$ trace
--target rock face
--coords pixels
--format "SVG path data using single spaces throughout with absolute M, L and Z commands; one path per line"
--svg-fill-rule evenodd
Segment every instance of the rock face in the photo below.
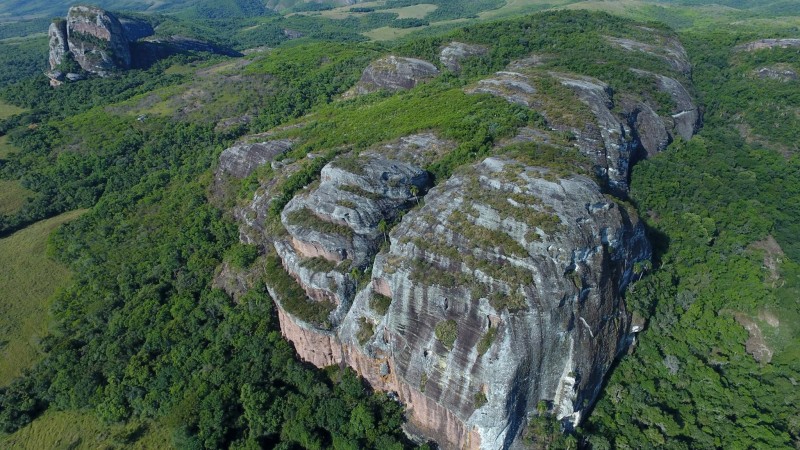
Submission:
M 503 98 L 509 102 L 535 109 L 544 115 L 551 130 L 570 132 L 575 138 L 575 145 L 594 162 L 597 175 L 606 180 L 614 193 L 621 196 L 627 195 L 631 167 L 638 160 L 662 151 L 678 136 L 688 140 L 695 134 L 700 124 L 701 114 L 688 90 L 677 80 L 663 75 L 636 69 L 630 69 L 635 73 L 652 81 L 654 90 L 668 95 L 672 104 L 668 114 L 658 113 L 665 108 L 647 99 L 624 93 L 616 93 L 605 83 L 600 80 L 580 75 L 551 72 L 543 73 L 535 69 L 542 62 L 539 56 L 512 62 L 509 66 L 519 71 L 500 71 L 464 91 L 471 94 L 486 93 Z M 552 79 L 570 90 L 589 111 L 594 120 L 586 120 L 578 126 L 566 122 L 563 117 L 549 113 L 544 105 L 547 101 L 545 94 L 540 94 L 535 84 L 545 77 Z M 544 133 L 523 129 L 520 136 L 512 141 L 536 141 L 548 143 L 550 138 Z
M 465 91 L 472 94 L 479 93 L 485 93 L 495 95 L 503 98 L 510 102 L 529 107 L 533 105 L 532 95 L 536 93 L 536 89 L 531 84 L 529 78 L 518 72 L 503 71 L 496 73 L 494 77 L 486 79 L 480 80 L 475 87 Z
M 143 38 L 154 34 L 154 29 L 150 23 L 143 19 L 127 17 L 123 17 L 118 19 L 124 30 L 126 38 L 129 42 L 133 42 Z
M 577 423 L 585 408 L 595 400 L 603 377 L 617 354 L 625 348 L 630 321 L 620 294 L 632 277 L 635 263 L 650 258 L 650 248 L 638 218 L 603 195 L 594 181 L 579 175 L 565 177 L 509 159 L 491 158 L 464 170 L 427 194 L 425 205 L 406 214 L 391 234 L 391 247 L 374 258 L 371 281 L 349 301 L 339 297 L 331 331 L 317 329 L 287 314 L 278 303 L 282 330 L 303 358 L 319 366 L 342 363 L 352 366 L 376 388 L 395 392 L 409 409 L 410 428 L 438 441 L 445 448 L 508 448 L 519 434 L 527 413 L 543 400 L 559 418 Z M 319 187 L 286 208 L 283 218 L 293 241 L 275 244 L 285 266 L 314 299 L 316 289 L 333 298 L 350 294 L 336 278 L 337 293 L 318 284 L 331 273 L 320 271 L 295 272 L 303 255 L 343 258 L 335 249 L 348 250 L 349 243 L 324 242 L 307 229 L 291 225 L 287 213 L 304 208 L 368 236 L 374 228 L 358 225 L 361 219 L 375 215 L 370 203 L 362 202 L 368 208 L 336 212 L 336 183 L 369 183 L 376 192 L 374 175 L 357 180 L 353 173 L 327 165 Z M 410 186 L 416 172 L 395 163 L 393 173 L 402 174 L 401 191 Z M 299 246 L 298 241 L 315 245 L 330 256 Z M 396 187 L 387 184 L 381 190 L 391 198 Z M 364 165 L 387 167 L 386 161 L 377 160 Z
M 238 144 L 226 149 L 220 154 L 217 176 L 228 175 L 238 178 L 244 178 L 250 175 L 255 169 L 264 164 L 273 160 L 279 155 L 291 149 L 293 141 L 286 139 L 277 139 L 268 141 L 246 144 Z
M 118 19 L 113 15 L 101 9 L 88 6 L 74 6 L 69 9 L 66 21 L 69 48 L 76 62 L 87 72 L 103 75 L 116 69 L 124 69 L 131 66 L 131 56 L 128 41 L 124 30 Z
M 774 48 L 787 48 L 800 47 L 800 39 L 794 38 L 783 38 L 779 39 L 765 39 L 759 40 L 745 44 L 736 47 L 738 50 L 751 51 Z
M 426 61 L 412 58 L 398 57 L 393 55 L 376 60 L 365 69 L 355 89 L 357 94 L 364 94 L 383 89 L 393 91 L 403 90 L 412 88 L 418 84 L 438 75 L 439 71 L 434 65 Z
M 488 48 L 481 45 L 472 45 L 459 42 L 452 42 L 441 49 L 439 58 L 441 63 L 452 72 L 457 73 L 461 73 L 461 61 L 467 58 L 484 55 L 488 52 Z
M 380 222 L 391 223 L 401 210 L 412 205 L 416 196 L 424 192 L 433 181 L 428 173 L 416 166 L 368 154 L 355 157 L 342 157 L 322 168 L 320 185 L 310 193 L 296 196 L 286 206 L 281 216 L 281 221 L 291 236 L 295 249 L 309 257 L 320 257 L 337 262 L 350 260 L 355 267 L 365 267 L 371 260 L 385 236 L 379 228 Z
M 640 51 L 656 57 L 668 63 L 672 69 L 687 75 L 691 72 L 691 64 L 689 61 L 688 55 L 679 40 L 671 37 L 661 37 L 661 41 L 656 45 L 651 44 L 629 39 L 613 37 L 607 37 L 608 41 L 613 45 L 629 51 Z M 653 37 L 659 36 L 654 33 Z
M 59 65 L 61 65 L 64 60 L 66 54 L 69 50 L 67 39 L 67 23 L 63 20 L 55 20 L 50 26 L 48 30 L 49 40 L 49 62 L 51 70 L 56 70 Z

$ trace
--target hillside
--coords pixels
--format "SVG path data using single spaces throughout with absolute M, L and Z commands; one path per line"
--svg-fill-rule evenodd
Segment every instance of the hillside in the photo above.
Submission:
M 480 448 L 795 448 L 800 442 L 798 415 L 800 292 L 800 193 L 798 55 L 792 4 L 736 1 L 714 6 L 701 2 L 636 2 L 618 15 L 569 9 L 512 17 L 537 6 L 511 2 L 395 2 L 301 7 L 281 1 L 286 16 L 260 11 L 206 21 L 185 10 L 177 16 L 148 16 L 166 37 L 186 31 L 243 53 L 240 57 L 194 51 L 161 56 L 141 65 L 49 88 L 37 65 L 47 63 L 47 50 L 32 52 L 39 40 L 1 42 L 21 49 L 4 57 L 31 62 L 3 70 L 0 171 L 8 206 L 0 211 L 0 243 L 8 247 L 35 233 L 36 258 L 43 258 L 44 236 L 64 218 L 74 219 L 54 230 L 47 242 L 49 260 L 38 263 L 52 274 L 56 295 L 14 288 L 19 300 L 51 305 L 49 335 L 33 340 L 0 330 L 0 342 L 30 347 L 25 365 L 0 392 L 0 447 L 30 448 L 55 433 L 77 446 L 91 433 L 109 447 L 256 448 Z M 370 42 L 363 34 L 401 20 L 418 30 L 399 41 Z M 41 315 L 39 307 L 14 313 L 22 325 Z M 711 21 L 701 16 L 710 7 L 729 13 Z M 24 257 L 0 248 L 10 265 Z M 84 431 L 66 430 L 71 419 Z

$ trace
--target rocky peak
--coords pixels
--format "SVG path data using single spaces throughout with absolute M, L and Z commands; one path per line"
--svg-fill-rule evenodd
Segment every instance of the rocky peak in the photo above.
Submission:
M 598 395 L 601 380 L 628 337 L 629 319 L 621 295 L 632 276 L 635 263 L 650 258 L 650 248 L 637 217 L 604 195 L 594 181 L 581 175 L 562 176 L 508 157 L 491 158 L 461 171 L 426 195 L 425 205 L 408 212 L 391 232 L 388 251 L 361 253 L 371 266 L 371 281 L 360 291 L 336 266 L 313 262 L 321 253 L 309 253 L 309 242 L 333 254 L 354 244 L 331 237 L 336 228 L 354 242 L 357 236 L 374 236 L 374 222 L 388 213 L 376 206 L 402 201 L 417 172 L 408 167 L 368 155 L 359 166 L 372 167 L 360 174 L 333 164 L 326 167 L 320 185 L 289 203 L 281 216 L 291 238 L 275 245 L 287 271 L 295 277 L 314 301 L 336 301 L 331 330 L 321 330 L 284 310 L 278 297 L 282 330 L 303 358 L 320 366 L 342 363 L 352 366 L 377 388 L 394 391 L 408 407 L 411 428 L 449 448 L 508 448 L 521 430 L 523 419 L 543 400 L 558 417 L 576 423 Z M 337 191 L 351 185 L 383 197 L 349 196 Z M 290 212 L 303 210 L 314 217 L 307 223 L 291 223 Z M 317 226 L 313 233 L 309 224 L 321 220 L 340 228 Z M 377 168 L 388 176 L 374 176 Z M 329 242 L 316 239 L 327 233 Z
M 74 6 L 69 9 L 66 20 L 58 19 L 52 23 L 48 31 L 49 39 L 49 60 L 51 71 L 51 80 L 58 81 L 64 79 L 55 72 L 61 72 L 62 66 L 70 66 L 64 69 L 77 72 L 81 70 L 93 74 L 104 76 L 115 70 L 128 68 L 131 64 L 131 55 L 126 32 L 119 20 L 110 13 L 92 6 Z M 80 76 L 68 76 L 67 79 L 80 79 Z
M 104 75 L 111 71 L 131 67 L 131 56 L 128 41 L 124 30 L 118 19 L 112 14 L 96 7 L 86 6 L 74 6 L 69 9 L 66 21 L 69 48 L 76 61 L 87 72 Z

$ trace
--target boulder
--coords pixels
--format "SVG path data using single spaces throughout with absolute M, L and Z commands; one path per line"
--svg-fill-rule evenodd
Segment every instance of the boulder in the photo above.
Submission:
M 282 154 L 291 149 L 294 141 L 287 139 L 277 139 L 268 141 L 253 143 L 240 143 L 224 150 L 220 155 L 217 176 L 227 175 L 237 178 L 244 178 L 248 176 L 257 168 L 265 164 L 274 160 L 277 156 Z
M 395 91 L 409 89 L 438 75 L 439 71 L 434 65 L 426 61 L 413 58 L 399 57 L 391 55 L 374 61 L 365 69 L 355 89 L 355 94 L 364 94 L 381 90 Z
M 461 61 L 468 58 L 485 55 L 488 51 L 488 47 L 481 45 L 474 45 L 457 42 L 452 42 L 441 49 L 439 57 L 441 64 L 456 74 L 461 72 Z

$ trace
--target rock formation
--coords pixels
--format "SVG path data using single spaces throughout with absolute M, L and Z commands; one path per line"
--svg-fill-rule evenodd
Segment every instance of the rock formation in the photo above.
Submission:
M 84 6 L 73 6 L 69 10 L 66 20 L 69 50 L 75 60 L 85 71 L 100 75 L 105 75 L 114 70 L 128 68 L 131 64 L 131 57 L 129 45 L 122 25 L 114 15 L 96 7 Z
M 333 299 L 338 306 L 331 316 L 332 330 L 320 329 L 286 312 L 277 298 L 283 332 L 295 345 L 301 357 L 319 366 L 344 363 L 353 367 L 376 388 L 395 392 L 408 407 L 411 428 L 449 448 L 507 448 L 516 438 L 527 412 L 544 400 L 558 417 L 577 423 L 584 410 L 596 398 L 603 376 L 627 341 L 629 320 L 620 294 L 632 277 L 634 264 L 651 256 L 642 225 L 630 211 L 605 197 L 593 180 L 579 175 L 565 177 L 511 159 L 491 158 L 464 170 L 429 192 L 424 206 L 410 211 L 392 232 L 390 248 L 375 257 L 369 283 L 352 297 L 354 282 L 347 283 L 348 274 L 312 270 L 297 261 L 303 257 L 344 258 L 350 242 L 318 238 L 327 227 L 309 222 L 303 230 L 288 224 L 288 213 L 304 208 L 329 224 L 333 220 L 353 231 L 359 230 L 358 220 L 371 216 L 369 208 L 338 212 L 332 183 L 365 182 L 328 165 L 318 188 L 294 205 L 288 205 L 283 216 L 292 240 L 274 245 L 288 270 L 314 300 Z M 355 252 L 354 258 L 371 258 L 374 252 Z M 381 192 L 393 192 L 388 183 Z
M 496 73 L 494 77 L 480 80 L 476 86 L 466 91 L 468 93 L 485 93 L 495 95 L 503 98 L 510 102 L 529 107 L 533 106 L 532 94 L 536 94 L 536 90 L 531 84 L 530 78 L 518 72 L 503 71 Z
M 662 151 L 677 136 L 687 140 L 695 134 L 700 124 L 700 112 L 689 92 L 677 79 L 637 69 L 631 69 L 634 73 L 652 80 L 654 90 L 668 95 L 672 103 L 669 114 L 658 114 L 664 107 L 650 100 L 623 93 L 616 93 L 605 83 L 600 80 L 580 75 L 551 72 L 543 73 L 535 69 L 542 61 L 538 56 L 513 62 L 508 67 L 519 71 L 500 71 L 464 91 L 471 94 L 485 93 L 500 97 L 510 102 L 540 111 L 546 118 L 552 130 L 570 132 L 575 138 L 575 145 L 595 163 L 597 175 L 608 181 L 609 186 L 616 195 L 627 196 L 630 168 L 638 160 Z M 583 121 L 578 125 L 570 123 L 558 114 L 550 112 L 545 105 L 545 95 L 538 92 L 535 78 L 544 76 L 553 79 L 573 92 L 595 120 Z M 549 142 L 548 135 L 524 128 L 526 135 L 515 141 L 530 141 Z
M 219 160 L 219 168 L 217 172 L 218 177 L 222 175 L 228 175 L 238 178 L 244 178 L 250 175 L 255 169 L 264 164 L 271 161 L 281 154 L 292 148 L 293 141 L 286 139 L 277 139 L 262 142 L 252 143 L 241 143 L 225 149 L 220 155 Z
M 770 79 L 785 82 L 798 80 L 798 73 L 788 67 L 774 66 L 772 67 L 762 67 L 756 71 L 756 76 L 762 79 Z
M 782 38 L 780 39 L 763 39 L 744 44 L 736 47 L 737 50 L 752 51 L 775 48 L 793 48 L 800 47 L 800 39 L 796 38 Z
M 439 58 L 441 63 L 448 69 L 455 73 L 460 73 L 461 69 L 461 61 L 468 58 L 478 56 L 485 55 L 488 51 L 487 47 L 480 45 L 472 45 L 459 42 L 452 42 L 441 49 Z
M 63 20 L 55 20 L 50 26 L 48 30 L 49 40 L 49 62 L 51 70 L 56 70 L 62 63 L 69 49 L 67 38 L 67 22 Z
M 642 42 L 630 39 L 613 37 L 607 37 L 608 41 L 613 45 L 628 51 L 638 51 L 643 52 L 658 58 L 669 64 L 672 69 L 687 75 L 691 73 L 691 64 L 689 61 L 688 54 L 678 39 L 671 37 L 662 36 L 655 32 L 651 36 L 661 41 L 656 45 Z
M 409 89 L 439 74 L 439 70 L 432 64 L 426 61 L 413 58 L 399 57 L 391 55 L 374 61 L 365 69 L 360 80 L 355 88 L 355 94 L 364 94 L 381 90 L 395 91 Z

